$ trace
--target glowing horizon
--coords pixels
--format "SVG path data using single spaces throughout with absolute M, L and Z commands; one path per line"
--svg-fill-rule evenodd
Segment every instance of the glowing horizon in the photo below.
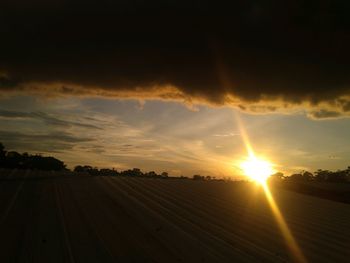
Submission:
M 241 132 L 233 114 L 239 114 L 258 157 L 267 160 L 273 164 L 275 169 L 287 175 L 306 170 L 312 172 L 318 169 L 336 170 L 347 167 L 350 145 L 348 138 L 350 127 L 345 119 L 318 122 L 309 120 L 304 115 L 252 115 L 229 108 L 211 108 L 204 106 L 198 106 L 197 111 L 190 110 L 179 103 L 158 101 L 146 101 L 142 104 L 135 100 L 108 100 L 100 98 L 51 98 L 50 103 L 34 96 L 15 96 L 1 99 L 0 118 L 1 128 L 0 137 L 7 150 L 52 156 L 64 161 L 71 170 L 77 165 L 89 165 L 100 168 L 114 168 L 118 170 L 124 170 L 136 167 L 144 171 L 168 172 L 172 176 L 186 176 L 190 177 L 194 174 L 208 175 L 223 178 L 244 179 L 240 165 L 247 155 L 246 147 L 243 143 L 245 134 Z M 303 134 L 294 132 L 295 127 L 304 126 Z

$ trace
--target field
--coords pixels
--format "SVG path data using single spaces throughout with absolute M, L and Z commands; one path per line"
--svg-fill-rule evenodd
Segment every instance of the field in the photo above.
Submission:
M 213 181 L 196 181 L 192 180 L 80 176 L 71 174 L 2 170 L 0 176 L 0 262 L 173 262 L 289 262 L 293 260 L 262 189 L 254 184 Z M 350 254 L 350 205 L 279 189 L 272 189 L 272 193 L 291 232 L 308 262 L 349 262 Z
M 300 193 L 319 197 L 331 200 L 350 204 L 350 183 L 335 183 L 321 182 L 311 181 L 309 182 L 286 182 L 276 183 L 275 186 L 290 190 L 296 192 Z

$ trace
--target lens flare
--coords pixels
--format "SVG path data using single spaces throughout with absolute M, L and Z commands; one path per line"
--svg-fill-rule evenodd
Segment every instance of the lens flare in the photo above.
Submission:
M 241 168 L 245 174 L 257 182 L 259 182 L 264 190 L 265 195 L 278 226 L 285 240 L 287 246 L 295 262 L 307 263 L 307 260 L 304 255 L 286 222 L 271 192 L 266 181 L 268 177 L 274 173 L 273 165 L 269 162 L 265 160 L 256 157 L 252 146 L 249 140 L 248 135 L 237 113 L 236 118 L 241 134 L 242 139 L 246 148 L 248 154 L 248 158 L 240 164 Z
M 269 176 L 276 172 L 273 168 L 271 163 L 266 160 L 260 159 L 253 155 L 250 155 L 248 159 L 241 163 L 241 168 L 246 176 L 259 183 L 265 183 Z

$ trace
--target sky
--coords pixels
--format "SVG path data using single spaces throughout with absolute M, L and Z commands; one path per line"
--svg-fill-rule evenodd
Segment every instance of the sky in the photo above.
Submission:
M 216 176 L 233 176 L 239 174 L 238 163 L 247 155 L 241 133 L 244 128 L 256 153 L 267 158 L 276 165 L 276 169 L 289 173 L 302 170 L 331 169 L 343 169 L 349 165 L 350 62 L 350 5 L 345 1 L 286 1 L 266 0 L 244 1 L 204 1 L 143 0 L 123 1 L 97 0 L 81 1 L 4 0 L 0 5 L 0 32 L 2 36 L 0 58 L 0 140 L 8 149 L 53 155 L 65 161 L 69 167 L 79 164 L 125 169 L 138 167 L 144 170 L 166 171 L 174 175 L 191 175 L 197 173 Z
M 102 168 L 114 168 L 121 170 L 137 167 L 145 171 L 167 172 L 174 176 L 199 174 L 221 177 L 233 177 L 241 175 L 240 163 L 246 158 L 247 154 L 239 124 L 243 125 L 257 156 L 265 157 L 276 165 L 275 169 L 288 174 L 305 170 L 314 171 L 318 169 L 345 169 L 349 163 L 350 149 L 350 124 L 348 118 L 321 120 L 312 120 L 303 112 L 288 114 L 251 114 L 229 107 L 211 107 L 199 105 L 194 109 L 178 102 L 167 102 L 156 100 L 145 101 L 98 98 L 40 98 L 33 96 L 12 96 L 1 99 L 0 120 L 0 138 L 7 148 L 21 152 L 40 153 L 44 155 L 52 155 L 64 161 L 71 169 L 75 166 L 88 164 Z

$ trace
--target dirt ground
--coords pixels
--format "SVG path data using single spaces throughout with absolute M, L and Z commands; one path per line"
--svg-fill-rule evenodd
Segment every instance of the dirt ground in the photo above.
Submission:
M 0 262 L 136 262 L 289 262 L 295 260 L 290 252 L 261 187 L 247 183 L 232 183 L 216 181 L 197 181 L 181 179 L 166 179 L 75 176 L 56 173 L 1 170 L 0 175 Z M 272 189 L 273 196 L 295 240 L 308 262 L 349 262 L 350 254 L 350 205 L 292 192 L 281 189 Z

